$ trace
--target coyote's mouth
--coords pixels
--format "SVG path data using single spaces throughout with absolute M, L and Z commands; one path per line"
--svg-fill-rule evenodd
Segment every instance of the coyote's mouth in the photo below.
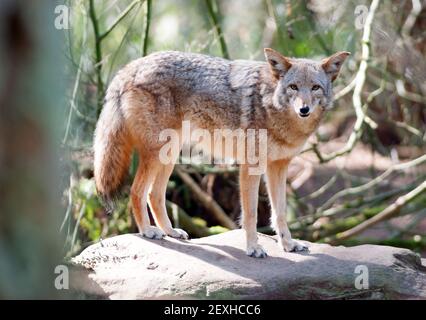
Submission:
M 307 113 L 309 114 L 305 114 L 299 113 L 299 116 L 302 117 L 307 117 L 311 114 Z

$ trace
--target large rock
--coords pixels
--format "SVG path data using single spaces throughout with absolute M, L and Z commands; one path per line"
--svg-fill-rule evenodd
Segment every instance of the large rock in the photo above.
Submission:
M 426 299 L 426 268 L 419 256 L 409 250 L 386 246 L 364 245 L 354 247 L 332 246 L 324 244 L 308 243 L 310 251 L 306 253 L 286 253 L 280 250 L 275 237 L 259 234 L 259 240 L 270 255 L 265 259 L 254 259 L 245 255 L 244 234 L 243 230 L 234 230 L 223 234 L 186 241 L 169 238 L 162 240 L 149 240 L 134 234 L 121 235 L 104 240 L 87 248 L 78 256 L 73 259 L 74 266 L 71 271 L 70 284 L 73 290 L 90 297 L 113 299 L 176 298 L 207 298 L 220 299 L 224 298 L 295 299 L 382 299 L 409 298 Z M 356 280 L 358 276 L 365 277 L 358 283 L 364 286 L 368 284 L 368 289 L 357 289 Z

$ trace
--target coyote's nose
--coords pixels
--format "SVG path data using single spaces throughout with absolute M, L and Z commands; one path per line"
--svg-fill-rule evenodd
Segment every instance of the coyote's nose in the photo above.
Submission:
M 309 115 L 310 110 L 309 106 L 305 105 L 298 111 L 300 111 L 300 115 L 303 117 L 305 117 Z

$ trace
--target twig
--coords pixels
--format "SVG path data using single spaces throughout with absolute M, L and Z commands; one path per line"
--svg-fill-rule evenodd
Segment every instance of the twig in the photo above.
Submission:
M 313 223 L 317 219 L 323 217 L 329 218 L 334 217 L 343 213 L 348 214 L 356 213 L 363 209 L 366 205 L 373 206 L 382 202 L 400 193 L 409 191 L 416 187 L 418 183 L 423 181 L 426 176 L 422 175 L 413 182 L 409 184 L 377 194 L 361 199 L 355 199 L 335 207 L 322 211 L 318 211 L 313 214 L 311 214 L 298 218 L 298 220 L 290 222 L 289 225 L 297 225 L 301 222 L 305 223 Z M 352 213 L 349 211 L 353 208 Z
M 352 91 L 355 86 L 357 77 L 354 77 L 350 83 L 345 87 L 337 93 L 334 96 L 334 101 L 335 101 L 341 98 L 347 94 Z
M 407 92 L 404 86 L 404 85 L 403 81 L 399 79 L 395 81 L 395 87 L 397 92 L 399 96 L 407 99 L 417 103 L 426 104 L 426 100 L 423 96 L 415 94 L 416 93 Z
M 213 0 L 205 0 L 209 14 L 216 32 L 219 39 L 223 57 L 227 59 L 230 59 L 230 57 L 226 43 L 224 37 L 221 27 L 218 20 L 217 15 L 213 7 Z
M 62 143 L 64 146 L 67 142 L 69 134 L 69 130 L 71 125 L 72 113 L 74 109 L 77 116 L 90 123 L 96 123 L 96 120 L 86 116 L 78 109 L 76 103 L 75 103 L 81 76 L 82 71 L 83 57 L 83 53 L 81 53 L 78 66 L 71 99 L 70 100 L 70 108 L 68 116 L 67 123 L 63 139 L 62 138 Z M 87 39 L 87 35 L 86 28 L 84 30 L 82 40 L 82 46 L 86 45 L 85 44 Z M 69 52 L 72 52 L 71 48 Z M 83 24 L 86 25 L 86 23 Z
M 418 16 L 420 13 L 422 9 L 422 5 L 420 1 L 421 0 L 412 0 L 412 9 L 410 12 L 401 29 L 401 33 L 403 37 L 408 38 L 410 35 L 411 31 L 414 26 Z
M 96 113 L 98 117 L 102 108 L 102 104 L 104 92 L 104 84 L 102 78 L 102 66 L 103 62 L 102 53 L 102 42 L 109 33 L 122 21 L 133 8 L 137 4 L 141 2 L 141 0 L 136 0 L 131 3 L 120 15 L 105 32 L 101 34 L 99 29 L 98 18 L 97 18 L 94 4 L 94 0 L 89 0 L 89 13 L 91 21 L 93 26 L 95 42 L 95 66 L 97 81 L 97 106 Z
M 361 199 L 356 199 L 348 202 L 337 207 L 334 207 L 324 211 L 321 216 L 330 217 L 335 216 L 346 211 L 351 208 L 356 209 L 355 212 L 359 211 L 363 207 L 367 205 L 372 206 L 378 205 L 384 201 L 402 192 L 405 192 L 415 187 L 419 181 L 423 181 L 424 177 L 420 179 L 416 179 L 416 182 L 401 186 L 401 187 L 393 189 Z
M 70 246 L 70 251 L 73 252 L 75 243 L 76 242 L 77 234 L 79 227 L 81 219 L 83 216 L 86 210 L 86 202 L 84 201 L 79 211 L 79 214 L 75 224 L 72 238 Z
M 399 213 L 400 209 L 410 202 L 414 200 L 418 196 L 426 190 L 426 181 L 425 181 L 416 188 L 410 192 L 400 197 L 393 203 L 381 212 L 373 217 L 350 229 L 336 235 L 336 240 L 344 240 L 360 233 L 370 227 L 382 221 L 393 217 Z
M 361 60 L 357 74 L 354 80 L 355 82 L 353 95 L 352 99 L 357 119 L 354 125 L 353 131 L 346 144 L 341 150 L 328 154 L 322 155 L 318 149 L 316 144 L 311 145 L 320 162 L 327 162 L 335 158 L 345 154 L 352 150 L 362 134 L 362 130 L 361 129 L 365 119 L 365 113 L 368 103 L 363 106 L 361 96 L 366 77 L 366 73 L 368 66 L 368 60 L 370 56 L 370 40 L 371 28 L 374 16 L 380 0 L 373 0 L 370 7 L 364 26 L 362 40 L 361 39 L 362 47 Z M 376 95 L 380 93 L 384 88 L 378 88 L 381 89 L 373 94 Z
M 409 92 L 404 89 L 406 88 L 399 88 L 399 89 L 392 83 L 380 78 L 372 73 L 370 73 L 368 79 L 369 82 L 376 85 L 382 81 L 385 81 L 385 87 L 384 85 L 385 90 L 389 91 L 393 93 L 396 91 L 399 96 L 409 101 L 424 104 L 426 104 L 426 98 L 419 94 L 413 92 Z M 381 69 L 380 72 L 384 73 Z
M 414 127 L 407 124 L 407 123 L 399 121 L 392 121 L 395 125 L 406 130 L 412 134 L 418 137 L 424 141 L 426 141 L 426 135 L 423 135 L 421 131 Z
M 68 203 L 64 218 L 59 230 L 61 233 L 66 223 L 67 227 L 67 228 L 63 249 L 65 249 L 69 240 L 71 222 L 70 221 L 71 217 L 71 213 L 74 205 L 73 195 L 72 193 L 76 183 L 74 178 L 72 174 L 70 176 L 70 181 L 68 191 Z
M 110 26 L 105 32 L 100 35 L 99 36 L 99 41 L 101 41 L 122 21 L 133 8 L 133 7 L 139 3 L 140 3 L 144 0 L 135 0 L 127 6 L 117 18 Z M 150 2 L 150 0 L 147 1 Z
M 101 40 L 99 31 L 99 27 L 94 5 L 94 0 L 89 0 L 89 10 L 90 18 L 92 22 L 94 32 L 95 44 L 95 67 L 97 78 L 97 105 L 96 111 L 98 117 L 102 107 L 102 103 L 104 91 L 104 85 L 102 79 L 102 53 Z
M 67 122 L 63 139 L 62 138 L 62 143 L 64 146 L 67 142 L 69 134 L 69 130 L 71 125 L 72 113 L 75 108 L 75 106 L 73 102 L 78 88 L 81 73 L 80 69 L 82 62 L 82 58 L 83 56 L 81 54 L 79 66 L 74 84 L 74 87 L 71 100 L 70 103 L 70 107 L 68 115 Z
M 410 235 L 414 235 L 418 234 L 418 231 L 412 231 L 412 229 L 417 227 L 421 221 L 425 218 L 426 214 L 426 208 L 425 208 L 413 214 L 415 215 L 411 221 L 405 226 L 404 227 L 396 226 L 392 226 L 393 229 L 395 229 L 393 236 L 395 238 L 400 238 L 404 235 L 408 234 Z
M 209 210 L 220 223 L 227 228 L 232 229 L 236 229 L 237 225 L 229 218 L 223 210 L 212 197 L 201 189 L 197 184 L 191 177 L 191 176 L 177 167 L 175 167 L 175 171 L 183 181 L 191 190 L 194 194 L 194 195 L 201 203 L 205 208 Z
M 110 78 L 111 80 L 111 76 L 114 70 L 114 64 L 120 51 L 123 46 L 124 42 L 127 40 L 128 36 L 132 30 L 135 21 L 138 16 L 137 11 L 132 18 L 129 23 L 126 31 L 121 40 L 119 46 L 118 44 L 117 48 L 112 55 L 110 59 L 110 67 L 106 77 L 107 81 L 108 83 Z M 139 6 L 138 10 L 142 7 L 140 6 Z
M 149 32 L 151 20 L 152 2 L 152 0 L 147 0 L 147 10 L 146 17 L 145 32 L 144 36 L 143 45 L 142 55 L 145 56 L 147 55 L 148 44 L 149 36 Z
M 367 183 L 359 186 L 346 189 L 340 191 L 335 194 L 318 209 L 320 212 L 327 208 L 331 205 L 337 200 L 343 196 L 354 195 L 364 192 L 380 183 L 386 179 L 389 175 L 395 171 L 405 170 L 412 167 L 420 164 L 426 161 L 426 154 L 411 161 L 395 165 L 389 168 L 383 173 L 379 176 L 378 176 Z
M 340 169 L 328 180 L 330 181 L 327 182 L 318 189 L 315 191 L 307 195 L 300 198 L 299 200 L 303 201 L 310 200 L 314 199 L 321 195 L 325 192 L 332 186 L 333 186 L 337 179 L 341 174 Z
M 368 123 L 368 125 L 374 129 L 378 126 L 373 120 L 366 115 L 367 108 L 369 103 L 377 96 L 383 92 L 383 86 L 370 93 L 365 104 L 362 106 L 361 111 L 363 113 L 358 115 L 352 132 L 345 145 L 339 150 L 335 152 L 328 154 L 323 155 L 318 148 L 318 144 L 313 142 L 311 149 L 316 155 L 320 162 L 321 163 L 328 162 L 336 158 L 352 151 L 362 134 L 362 127 L 363 123 Z
M 191 164 L 191 166 L 186 169 L 185 170 L 190 173 L 214 174 L 232 174 L 240 172 L 238 166 L 234 166 L 232 165 L 224 167 L 220 167 L 214 166 L 213 167 L 202 165 Z
M 355 227 L 360 224 L 375 216 L 384 210 L 385 206 L 382 205 L 382 201 L 378 200 L 376 203 L 372 203 L 370 207 L 358 208 L 351 213 L 346 212 L 352 210 L 346 210 L 344 216 L 338 219 L 333 220 L 329 219 L 321 223 L 296 227 L 297 228 L 291 227 L 291 230 L 309 240 L 336 243 L 337 241 L 336 234 Z M 423 208 L 421 205 L 408 206 L 410 205 L 405 206 L 399 211 L 399 215 L 402 216 L 410 215 L 416 212 Z M 410 187 L 410 190 L 408 192 L 414 189 Z M 403 189 L 409 190 L 404 187 Z M 377 211 L 378 208 L 381 211 Z M 370 210 L 371 207 L 373 211 Z
M 187 231 L 192 235 L 196 237 L 204 237 L 209 236 L 213 234 L 209 228 L 204 225 L 204 220 L 199 219 L 199 218 L 195 220 L 190 216 L 180 207 L 176 204 L 172 202 L 167 200 L 166 205 L 168 212 L 169 216 L 176 222 L 176 214 L 177 216 L 178 224 L 175 223 L 175 227 L 183 228 Z
M 73 182 L 72 174 L 70 177 L 70 184 L 67 194 L 68 192 L 68 203 L 65 215 L 62 223 L 59 230 L 62 231 L 64 227 L 70 216 L 71 211 L 73 206 L 73 198 L 72 194 Z
M 360 114 L 361 119 L 355 123 L 352 135 L 351 135 L 347 143 L 347 149 L 346 153 L 351 151 L 355 146 L 356 143 L 360 138 L 362 134 L 362 126 L 364 122 L 372 128 L 372 129 L 376 129 L 379 125 L 366 114 L 368 106 L 374 98 L 382 93 L 384 89 L 384 80 L 380 85 L 380 87 L 370 93 L 367 98 L 365 103 L 361 109 L 362 115 Z M 341 151 L 342 152 L 346 151 L 344 147 Z M 352 136 L 354 137 L 351 139 Z

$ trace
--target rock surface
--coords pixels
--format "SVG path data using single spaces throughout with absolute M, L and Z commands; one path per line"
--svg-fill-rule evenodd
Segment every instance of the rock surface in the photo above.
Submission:
M 186 241 L 169 238 L 162 240 L 149 240 L 135 234 L 122 235 L 103 240 L 89 247 L 72 260 L 73 264 L 70 274 L 70 285 L 72 289 L 86 297 L 108 299 L 182 298 L 235 299 L 405 299 L 426 299 L 426 271 L 425 260 L 409 250 L 385 246 L 365 245 L 353 247 L 334 246 L 304 242 L 309 245 L 310 251 L 302 253 L 286 253 L 280 250 L 274 237 L 259 234 L 259 242 L 267 251 L 269 256 L 265 259 L 254 259 L 245 255 L 245 239 L 243 230 L 235 230 L 218 235 Z M 365 276 L 368 271 L 368 289 L 357 289 L 355 283 L 361 272 Z M 362 284 L 367 285 L 365 277 Z

